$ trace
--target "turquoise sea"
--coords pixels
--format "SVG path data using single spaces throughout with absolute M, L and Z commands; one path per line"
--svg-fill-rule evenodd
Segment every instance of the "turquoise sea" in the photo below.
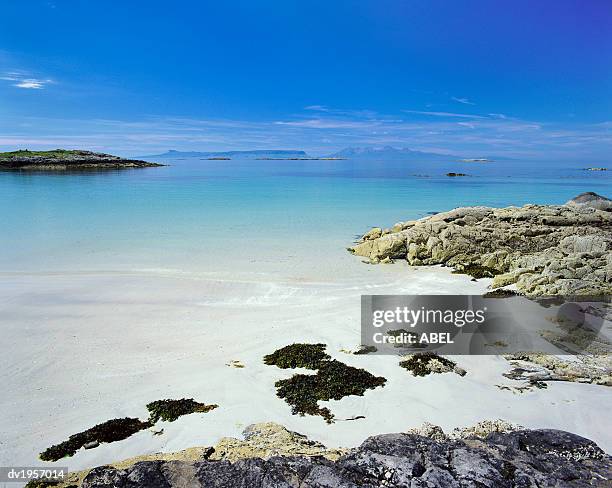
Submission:
M 273 161 L 251 160 L 210 161 L 192 158 L 180 160 L 165 160 L 166 167 L 131 170 L 63 174 L 12 172 L 0 172 L 0 204 L 3 208 L 0 244 L 0 272 L 76 270 L 105 270 L 151 268 L 198 269 L 222 269 L 229 258 L 237 260 L 244 269 L 266 263 L 282 263 L 285 256 L 301 257 L 323 255 L 344 250 L 356 236 L 372 226 L 389 226 L 398 221 L 421 217 L 429 213 L 470 205 L 506 206 L 530 203 L 559 204 L 584 191 L 594 191 L 610 197 L 612 172 L 586 172 L 579 162 L 560 163 L 506 160 L 487 163 L 411 163 L 399 161 Z M 472 176 L 451 178 L 444 175 L 450 171 L 467 173 Z
M 585 190 L 611 196 L 610 172 L 586 172 L 579 163 L 566 165 L 525 162 L 419 164 L 396 161 L 282 161 L 185 159 L 169 161 L 167 167 L 88 173 L 34 173 L 0 172 L 0 326 L 7 355 L 0 376 L 3 385 L 0 454 L 5 465 L 37 466 L 40 451 L 108 418 L 145 417 L 147 402 L 162 398 L 192 398 L 221 406 L 203 417 L 195 414 L 164 425 L 163 436 L 144 431 L 125 440 L 82 451 L 56 464 L 78 470 L 144 454 L 176 451 L 199 445 L 213 445 L 223 436 L 240 437 L 245 425 L 272 420 L 328 446 L 356 446 L 372 434 L 403 431 L 429 421 L 449 431 L 487 419 L 501 418 L 528 427 L 564 429 L 589 438 L 609 450 L 612 438 L 600 423 L 601 411 L 610 408 L 610 394 L 600 386 L 555 381 L 546 389 L 519 395 L 497 388 L 509 366 L 503 357 L 463 355 L 457 362 L 470 373 L 465 380 L 455 375 L 437 375 L 429 381 L 407 375 L 394 356 L 344 354 L 360 344 L 361 294 L 483 294 L 488 280 L 474 281 L 441 268 L 409 268 L 405 263 L 371 266 L 344 250 L 359 235 L 375 225 L 387 225 L 464 205 L 521 205 L 527 203 L 562 203 Z M 387 387 L 329 404 L 339 419 L 360 418 L 355 422 L 326 423 L 318 417 L 293 415 L 289 406 L 275 395 L 274 382 L 293 374 L 264 364 L 261 357 L 294 342 L 323 343 L 334 358 L 388 379 Z M 448 178 L 446 172 L 464 172 L 473 176 Z M 245 368 L 227 367 L 238 359 Z

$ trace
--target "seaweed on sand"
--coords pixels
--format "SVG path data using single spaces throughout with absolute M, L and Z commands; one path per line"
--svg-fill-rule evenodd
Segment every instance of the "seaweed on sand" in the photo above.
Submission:
M 407 359 L 400 362 L 399 365 L 404 368 L 412 372 L 413 376 L 426 376 L 433 372 L 442 372 L 437 368 L 432 368 L 433 365 L 441 366 L 444 370 L 451 371 L 456 367 L 456 363 L 448 359 L 431 352 L 424 352 L 422 353 L 416 353 L 412 355 Z
M 149 422 L 153 424 L 160 420 L 172 422 L 176 420 L 181 416 L 197 412 L 204 413 L 208 412 L 218 407 L 218 405 L 214 404 L 209 405 L 195 401 L 193 398 L 187 399 L 183 398 L 178 400 L 169 399 L 159 400 L 150 403 L 146 406 L 150 414 Z
M 82 447 L 88 444 L 108 443 L 125 439 L 137 432 L 145 429 L 151 427 L 152 423 L 149 421 L 142 421 L 136 418 L 127 418 L 114 419 L 104 422 L 84 431 L 70 436 L 67 440 L 48 448 L 40 454 L 40 459 L 44 461 L 56 461 L 64 457 L 73 455 Z
M 319 344 L 295 343 L 279 349 L 268 355 L 264 356 L 264 363 L 268 365 L 275 365 L 283 369 L 300 367 L 310 369 L 318 369 L 323 362 L 332 359 L 329 355 L 325 353 L 326 344 Z
M 499 288 L 501 289 L 497 289 L 487 292 L 481 296 L 483 296 L 483 298 L 507 298 L 520 295 L 517 292 L 513 290 L 503 289 Z
M 43 488 L 56 487 L 61 484 L 63 486 L 63 480 L 51 478 L 41 478 L 37 479 L 32 479 L 26 484 L 24 488 Z M 77 485 L 69 485 L 65 488 L 77 488 Z
M 52 487 L 69 488 L 78 488 L 78 486 L 72 483 L 68 484 L 61 478 L 46 478 L 42 477 L 44 478 L 32 479 L 26 484 L 24 488 L 48 488 Z
M 476 279 L 485 278 L 492 278 L 501 273 L 497 269 L 485 266 L 478 264 L 473 263 L 458 267 L 452 272 L 455 274 L 466 274 Z
M 48 448 L 39 455 L 40 459 L 46 461 L 56 461 L 67 456 L 73 456 L 81 447 L 90 448 L 96 447 L 101 443 L 108 443 L 125 439 L 142 430 L 152 427 L 158 420 L 173 421 L 183 415 L 198 412 L 205 413 L 218 407 L 216 404 L 209 405 L 197 402 L 193 399 L 185 399 L 175 400 L 168 399 L 151 402 L 147 405 L 150 415 L 149 419 L 145 421 L 135 418 L 128 418 L 112 419 L 79 433 L 72 435 L 65 441 Z
M 387 382 L 385 378 L 375 376 L 363 369 L 356 368 L 335 360 L 321 361 L 318 372 L 313 375 L 297 374 L 288 379 L 277 381 L 275 385 L 277 389 L 277 396 L 284 399 L 292 406 L 292 413 L 303 415 L 321 415 L 328 423 L 332 423 L 334 416 L 329 409 L 318 405 L 318 401 L 339 400 L 346 396 L 353 395 L 362 396 L 366 390 L 382 386 Z

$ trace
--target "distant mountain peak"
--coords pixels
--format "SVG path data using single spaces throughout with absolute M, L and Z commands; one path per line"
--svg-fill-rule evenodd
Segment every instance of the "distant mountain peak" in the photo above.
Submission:
M 329 156 L 332 157 L 355 158 L 377 158 L 410 159 L 445 160 L 456 157 L 456 156 L 420 151 L 407 148 L 397 148 L 387 145 L 385 146 L 375 146 L 353 147 L 348 147 Z

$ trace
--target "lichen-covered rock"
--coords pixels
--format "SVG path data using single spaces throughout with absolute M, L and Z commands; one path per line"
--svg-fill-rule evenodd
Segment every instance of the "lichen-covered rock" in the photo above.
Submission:
M 256 457 L 266 459 L 275 456 L 321 456 L 331 459 L 338 459 L 347 450 L 337 449 L 328 449 L 320 443 L 309 439 L 304 435 L 290 431 L 283 426 L 273 422 L 249 425 L 243 432 L 244 440 L 226 437 L 221 439 L 214 447 L 214 451 L 208 459 L 215 460 L 225 460 L 234 461 L 241 459 Z
M 493 208 L 483 207 L 459 208 L 422 219 L 409 226 L 396 225 L 388 232 L 382 231 L 380 237 L 373 238 L 378 232 L 366 234 L 350 251 L 375 263 L 388 259 L 406 259 L 410 265 L 444 265 L 477 278 L 493 277 L 493 289 L 514 284 L 518 292 L 531 297 L 547 295 L 586 295 L 599 296 L 612 294 L 612 206 L 607 198 L 591 193 L 581 195 L 562 206 L 526 205 L 522 207 Z
M 225 459 L 192 461 L 149 461 L 122 468 L 104 466 L 92 469 L 80 484 L 81 488 L 133 488 L 137 487 L 190 488 L 211 487 L 286 488 L 429 487 L 458 488 L 472 486 L 497 488 L 549 486 L 554 487 L 607 487 L 612 474 L 611 458 L 591 441 L 576 435 L 556 430 L 519 430 L 511 432 L 493 432 L 484 438 L 452 439 L 443 436 L 435 439 L 414 434 L 387 434 L 370 437 L 360 445 L 335 461 L 319 456 L 274 456 L 267 459 L 255 458 L 241 459 L 231 462 Z
M 429 438 L 439 442 L 449 441 L 449 436 L 444 432 L 442 428 L 429 422 L 425 422 L 419 427 L 408 429 L 407 433 Z
M 490 435 L 494 433 L 508 433 L 523 429 L 522 427 L 501 419 L 495 420 L 483 420 L 472 426 L 461 428 L 456 428 L 448 437 L 455 439 L 467 439 L 476 438 L 485 439 Z
M 535 352 L 523 352 L 504 356 L 512 364 L 512 369 L 504 374 L 506 378 L 525 382 L 527 384 L 537 384 L 550 381 L 562 381 L 584 383 L 591 383 L 606 386 L 612 386 L 612 358 L 608 353 L 571 356 L 556 356 Z

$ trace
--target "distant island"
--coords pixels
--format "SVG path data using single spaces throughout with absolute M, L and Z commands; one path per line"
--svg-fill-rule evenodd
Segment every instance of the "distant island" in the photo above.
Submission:
M 143 159 L 177 159 L 198 158 L 205 160 L 253 159 L 258 160 L 322 160 L 326 161 L 345 160 L 393 161 L 418 162 L 448 162 L 457 161 L 465 163 L 491 163 L 494 159 L 483 157 L 462 159 L 463 155 L 437 153 L 390 146 L 351 146 L 329 154 L 312 155 L 303 150 L 268 149 L 223 151 L 183 151 L 171 149 L 163 153 L 139 157 Z
M 205 160 L 242 159 L 271 160 L 326 160 L 330 161 L 350 159 L 367 160 L 388 160 L 412 162 L 434 161 L 441 162 L 460 159 L 458 155 L 443 154 L 414 150 L 407 148 L 396 148 L 389 146 L 367 146 L 363 147 L 348 147 L 335 153 L 316 156 L 311 155 L 302 150 L 248 150 L 211 152 L 189 151 L 169 150 L 164 153 L 140 157 L 144 159 L 153 159 L 164 158 L 168 159 L 199 158 Z
M 333 161 L 340 160 L 344 160 L 347 158 L 335 157 L 292 157 L 290 158 L 286 157 L 284 158 L 264 157 L 262 158 L 255 158 L 258 160 L 295 160 L 299 161 L 318 160 Z
M 443 162 L 459 158 L 455 155 L 444 154 L 415 150 L 407 148 L 397 148 L 390 146 L 367 146 L 365 147 L 349 147 L 328 156 L 332 158 L 343 159 L 376 160 L 388 160 L 412 162 Z
M 164 153 L 154 155 L 140 156 L 145 159 L 172 158 L 199 158 L 213 160 L 219 160 L 236 158 L 251 159 L 274 158 L 284 159 L 293 158 L 308 158 L 307 152 L 300 150 L 261 150 L 239 151 L 206 152 L 194 151 L 187 151 L 169 150 Z
M 81 150 L 73 150 L 58 149 L 47 151 L 37 151 L 21 150 L 0 153 L 0 169 L 13 170 L 34 170 L 45 171 L 50 170 L 54 171 L 131 168 L 156 167 L 165 165 L 134 159 L 127 159 L 108 154 Z

